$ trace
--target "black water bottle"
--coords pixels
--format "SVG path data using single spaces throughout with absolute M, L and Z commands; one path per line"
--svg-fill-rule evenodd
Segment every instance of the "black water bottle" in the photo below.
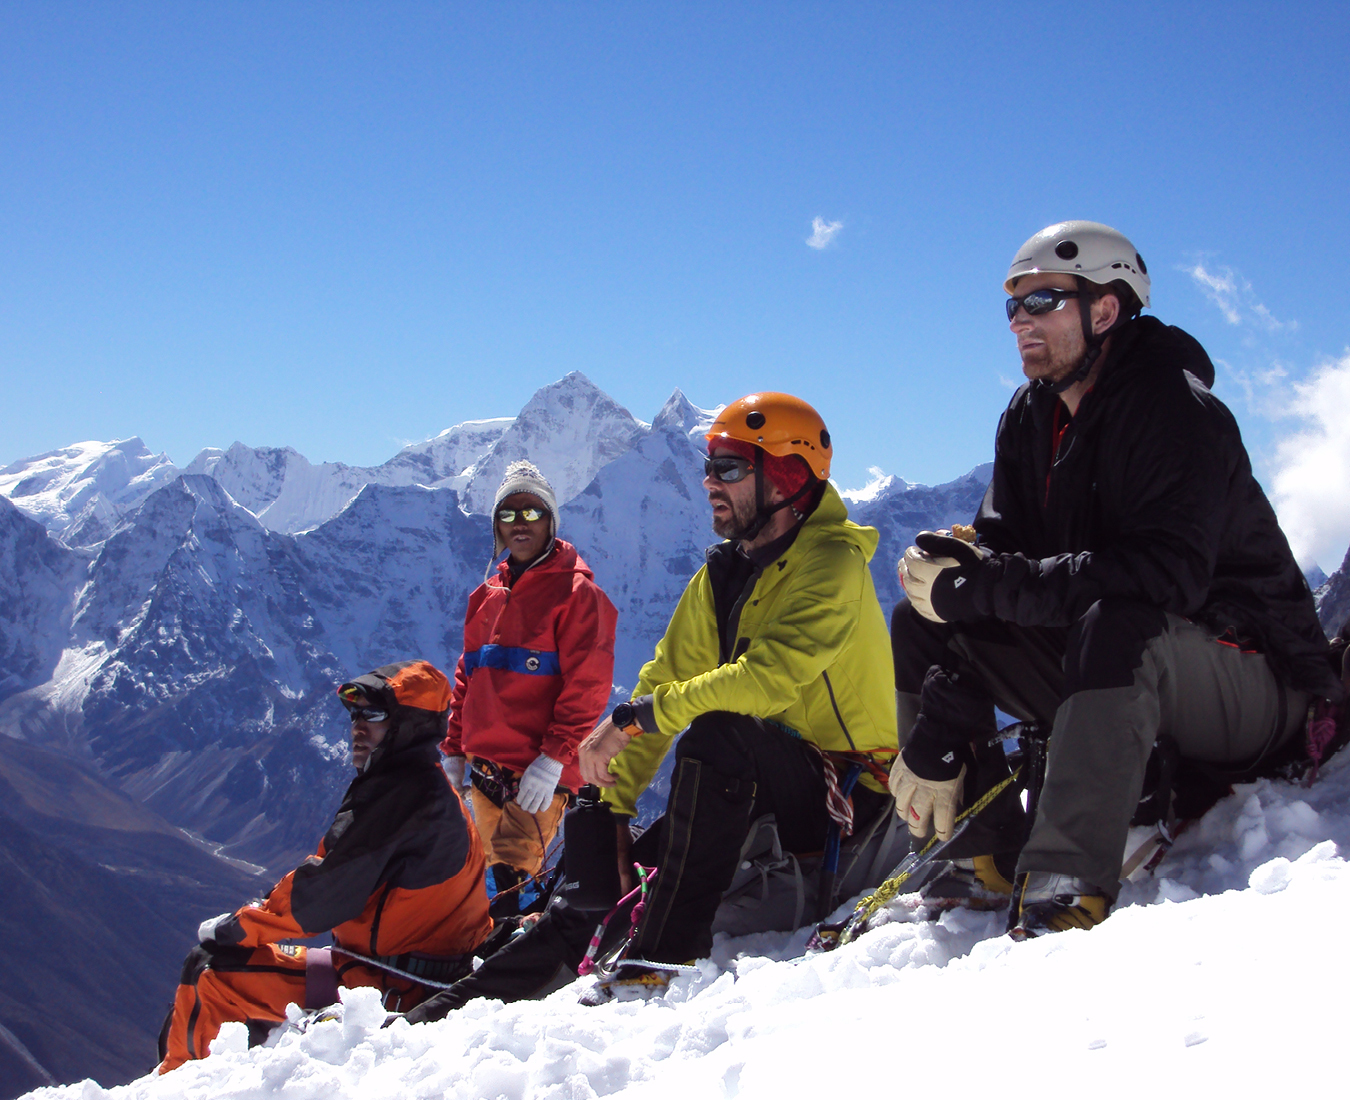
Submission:
M 601 801 L 598 786 L 588 784 L 581 787 L 574 807 L 566 813 L 563 823 L 563 853 L 564 877 L 560 892 L 568 906 L 582 912 L 606 912 L 619 901 L 620 889 L 615 818 L 607 804 Z

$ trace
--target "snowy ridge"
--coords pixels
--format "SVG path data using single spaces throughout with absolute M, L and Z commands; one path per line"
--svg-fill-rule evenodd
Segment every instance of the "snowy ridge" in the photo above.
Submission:
M 502 435 L 465 475 L 464 498 L 469 511 L 484 515 L 492 509 L 493 496 L 509 463 L 528 458 L 543 472 L 553 486 L 559 505 L 571 500 L 589 484 L 600 469 L 629 450 L 648 428 L 581 374 L 573 371 L 559 381 L 537 391 Z
M 380 1028 L 384 1015 L 372 990 L 345 994 L 345 1018 L 299 1034 L 290 1029 L 250 1052 L 243 1024 L 226 1026 L 207 1060 L 105 1092 L 91 1083 L 32 1092 L 34 1100 L 124 1100 L 198 1096 L 301 1100 L 411 1098 L 769 1097 L 846 1095 L 863 1080 L 878 1084 L 903 1077 L 905 1094 L 945 1095 L 976 1046 L 1002 1097 L 1043 1097 L 1046 1077 L 1096 1082 L 1105 1095 L 1132 1094 L 1142 1080 L 1166 1095 L 1294 1095 L 1323 1088 L 1329 1068 L 1316 1052 L 1337 1049 L 1343 1021 L 1328 996 L 1350 980 L 1350 947 L 1341 931 L 1350 902 L 1350 867 L 1337 852 L 1350 842 L 1350 770 L 1340 758 L 1311 791 L 1269 780 L 1241 788 L 1180 840 L 1153 880 L 1129 887 L 1104 925 L 1017 944 L 1002 935 L 1003 915 L 953 911 L 935 923 L 915 922 L 904 896 L 892 904 L 891 921 L 832 954 L 803 956 L 806 932 L 718 940 L 712 957 L 657 1000 L 584 1008 L 575 1001 L 584 979 L 540 1002 L 473 1002 L 437 1024 Z
M 85 442 L 17 461 L 0 470 L 0 493 L 53 534 L 64 537 L 69 545 L 87 546 L 98 543 L 122 515 L 139 504 L 153 491 L 180 473 L 165 454 L 153 455 L 138 437 L 109 443 Z M 70 539 L 70 532 L 79 525 L 85 528 L 84 538 Z
M 206 449 L 197 456 L 184 472 L 209 474 L 271 530 L 292 534 L 310 530 L 339 513 L 366 485 L 463 487 L 465 470 L 496 442 L 512 423 L 512 418 L 472 421 L 452 427 L 431 440 L 410 445 L 379 467 L 353 467 L 338 463 L 313 464 L 291 448 L 253 448 L 237 442 L 226 451 Z

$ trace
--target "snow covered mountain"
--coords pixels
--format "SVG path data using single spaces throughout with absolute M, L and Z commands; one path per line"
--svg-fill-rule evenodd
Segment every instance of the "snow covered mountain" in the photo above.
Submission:
M 51 676 L 59 660 L 70 621 L 70 606 L 85 563 L 82 556 L 49 537 L 43 527 L 5 499 L 0 497 L 0 701 L 25 688 L 45 682 Z
M 500 438 L 513 421 L 509 418 L 468 422 L 451 428 L 430 440 L 408 446 L 379 467 L 353 467 L 338 463 L 312 464 L 292 448 L 253 448 L 237 442 L 226 451 L 204 449 L 184 472 L 206 474 L 216 479 L 235 500 L 251 510 L 268 529 L 289 534 L 311 529 L 340 512 L 365 485 L 413 485 L 462 487 L 467 469 Z
M 1339 569 L 1318 588 L 1315 594 L 1319 619 L 1328 636 L 1333 637 L 1350 623 L 1350 551 L 1348 551 L 1345 560 Z
M 91 546 L 101 542 L 124 513 L 135 507 L 157 488 L 173 479 L 179 472 L 165 454 L 153 455 L 138 438 L 109 443 L 85 442 L 15 462 L 0 470 L 0 493 L 70 546 Z
M 578 495 L 604 466 L 627 452 L 643 435 L 647 427 L 579 372 L 571 372 L 561 380 L 537 391 L 502 435 L 465 474 L 464 497 L 468 511 L 485 515 L 492 508 L 492 498 L 507 466 L 515 460 L 530 459 L 552 483 L 560 505 Z
M 529 454 L 559 489 L 563 534 L 577 545 L 620 611 L 615 692 L 630 688 L 712 537 L 701 481 L 701 438 L 713 416 L 676 391 L 648 427 L 576 373 L 536 392 L 516 418 L 467 422 L 372 468 L 311 464 L 294 450 L 244 447 L 202 452 L 183 472 L 134 444 L 83 445 L 11 465 L 5 486 L 15 501 L 0 506 L 0 649 L 7 657 L 0 689 L 0 732 L 71 751 L 172 822 L 254 863 L 280 868 L 309 850 L 345 777 L 345 726 L 330 692 L 343 677 L 394 660 L 420 655 L 449 670 L 458 658 L 464 603 L 482 577 L 492 545 L 485 510 L 506 463 Z M 915 530 L 969 517 L 983 487 L 983 469 L 934 490 L 893 481 L 853 509 L 884 534 L 873 572 L 885 607 L 899 596 L 892 563 Z M 109 525 L 103 539 L 75 550 L 42 531 L 93 533 L 94 519 Z

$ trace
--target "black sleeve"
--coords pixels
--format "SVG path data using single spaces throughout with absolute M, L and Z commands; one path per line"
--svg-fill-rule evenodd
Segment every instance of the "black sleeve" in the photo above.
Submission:
M 1112 545 L 1101 549 L 1039 558 L 1000 552 L 983 564 L 956 606 L 947 607 L 960 618 L 992 616 L 1026 626 L 1064 626 L 1078 619 L 1095 601 L 1111 595 L 1132 598 L 1180 615 L 1192 614 L 1204 605 L 1212 577 L 1232 469 L 1232 449 L 1224 438 L 1220 416 L 1188 392 L 1180 398 L 1174 392 L 1151 408 L 1148 422 L 1136 422 L 1137 431 L 1117 432 L 1103 443 L 1101 497 L 1111 509 Z M 935 610 L 945 612 L 935 591 Z
M 405 889 L 424 888 L 449 879 L 464 867 L 469 852 L 469 835 L 458 798 L 453 795 L 437 767 L 435 776 L 423 777 L 419 783 L 390 785 L 372 803 L 356 807 L 351 821 L 344 823 L 340 813 L 325 839 L 325 858 L 309 858 L 294 872 L 290 908 L 295 922 L 308 931 L 323 931 L 360 916 L 369 898 L 386 882 Z

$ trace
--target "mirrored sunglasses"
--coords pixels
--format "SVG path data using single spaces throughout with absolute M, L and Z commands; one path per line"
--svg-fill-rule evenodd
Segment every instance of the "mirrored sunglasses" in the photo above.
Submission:
M 512 523 L 516 521 L 517 516 L 528 522 L 534 522 L 544 518 L 547 513 L 543 510 L 531 507 L 521 509 L 501 508 L 496 513 L 496 518 L 499 522 Z
M 1005 304 L 1009 322 L 1013 320 L 1019 308 L 1024 309 L 1028 315 L 1035 316 L 1061 309 L 1067 300 L 1079 298 L 1079 292 L 1047 288 L 1032 291 L 1020 297 L 1009 297 Z
M 755 468 L 750 460 L 737 456 L 718 456 L 705 458 L 704 463 L 705 477 L 711 477 L 723 483 L 736 483 L 743 479 Z
M 363 720 L 376 723 L 386 721 L 389 715 L 386 709 L 373 707 L 348 707 L 352 723 Z

